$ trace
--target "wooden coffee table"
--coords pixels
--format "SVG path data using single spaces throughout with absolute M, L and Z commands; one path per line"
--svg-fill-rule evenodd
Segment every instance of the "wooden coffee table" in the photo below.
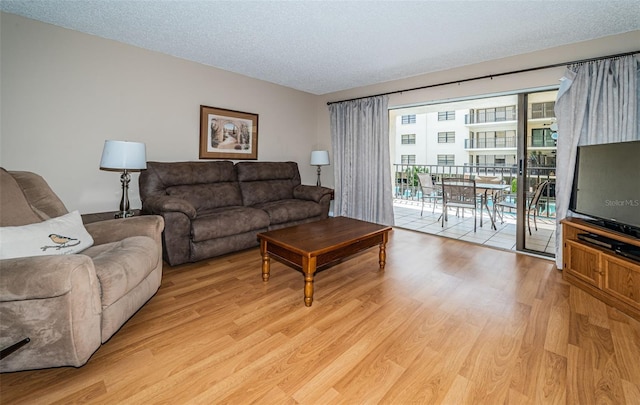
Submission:
M 262 277 L 265 282 L 269 280 L 270 272 L 270 258 L 274 257 L 294 267 L 301 269 L 304 275 L 304 302 L 306 306 L 311 306 L 313 301 L 313 285 L 315 272 L 318 268 L 347 257 L 368 248 L 379 245 L 379 263 L 380 269 L 384 269 L 386 258 L 386 245 L 391 227 L 376 224 L 345 217 L 336 217 L 258 234 L 262 259 Z

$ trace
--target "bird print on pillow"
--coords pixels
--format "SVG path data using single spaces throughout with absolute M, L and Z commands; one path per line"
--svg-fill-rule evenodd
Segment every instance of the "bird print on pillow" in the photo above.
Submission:
M 51 248 L 58 250 L 65 249 L 63 248 L 68 248 L 79 245 L 82 242 L 77 239 L 57 234 L 50 234 L 49 237 L 55 245 L 43 246 L 40 248 L 44 251 Z

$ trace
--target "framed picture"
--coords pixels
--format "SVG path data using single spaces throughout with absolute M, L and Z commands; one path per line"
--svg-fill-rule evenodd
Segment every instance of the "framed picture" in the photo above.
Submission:
M 200 105 L 200 150 L 199 155 L 200 159 L 221 159 L 244 160 L 257 159 L 258 131 L 258 114 L 249 113 L 205 106 Z

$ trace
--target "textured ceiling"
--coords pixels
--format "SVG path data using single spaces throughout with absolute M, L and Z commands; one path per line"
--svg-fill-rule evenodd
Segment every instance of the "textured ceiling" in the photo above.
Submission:
M 521 1 L 253 1 L 170 0 L 166 1 L 112 0 L 38 0 L 24 1 L 0 0 L 0 10 L 7 12 L 186 59 L 315 94 L 323 94 L 453 68 L 640 29 L 640 0 L 626 1 L 549 1 L 545 0 Z

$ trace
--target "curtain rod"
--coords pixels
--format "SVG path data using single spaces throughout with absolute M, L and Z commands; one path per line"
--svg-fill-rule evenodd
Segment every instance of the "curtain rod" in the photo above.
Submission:
M 363 99 L 367 98 L 413 91 L 448 85 L 454 84 L 458 84 L 466 82 L 503 76 L 528 72 L 547 69 L 575 64 L 586 63 L 606 59 L 623 57 L 640 53 L 640 50 L 630 52 L 599 57 L 568 62 L 559 63 L 548 65 L 500 73 L 481 76 L 470 78 L 423 86 L 400 90 L 393 91 L 367 96 L 357 97 L 343 100 L 327 102 L 327 105 L 338 103 Z

